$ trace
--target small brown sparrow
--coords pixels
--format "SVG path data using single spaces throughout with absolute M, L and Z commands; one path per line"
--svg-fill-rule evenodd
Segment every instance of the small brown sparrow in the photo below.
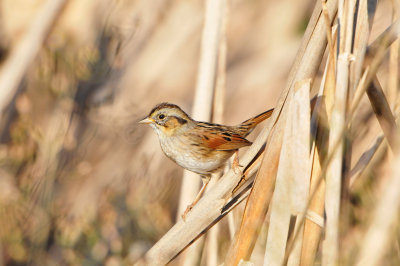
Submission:
M 198 201 L 203 193 L 211 177 L 211 174 L 219 171 L 224 167 L 225 163 L 238 149 L 253 144 L 244 138 L 255 128 L 255 126 L 272 115 L 273 109 L 271 109 L 243 122 L 236 126 L 227 126 L 218 124 L 196 121 L 189 117 L 181 108 L 176 105 L 168 103 L 161 103 L 153 108 L 147 117 L 138 123 L 148 124 L 154 129 L 158 136 L 160 143 L 162 149 L 167 156 L 182 167 L 193 172 L 198 173 L 202 177 L 203 185 L 199 193 L 194 201 L 186 210 L 183 215 L 183 219 Z M 236 156 L 234 163 L 238 168 L 238 161 Z

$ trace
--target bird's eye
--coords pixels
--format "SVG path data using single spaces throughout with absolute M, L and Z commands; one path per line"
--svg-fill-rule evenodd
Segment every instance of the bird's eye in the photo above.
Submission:
M 161 120 L 165 118 L 165 115 L 163 114 L 161 114 L 157 117 Z

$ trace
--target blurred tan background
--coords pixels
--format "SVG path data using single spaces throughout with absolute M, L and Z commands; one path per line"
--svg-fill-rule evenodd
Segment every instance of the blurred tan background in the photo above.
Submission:
M 14 100 L 4 113 L 0 127 L 0 265 L 101 265 L 130 265 L 175 223 L 182 170 L 163 155 L 156 136 L 149 127 L 139 126 L 135 123 L 146 115 L 154 105 L 165 101 L 177 104 L 190 113 L 192 106 L 199 56 L 205 1 L 195 0 L 70 0 L 67 4 L 33 64 L 25 75 Z M 227 76 L 224 118 L 226 124 L 235 124 L 273 107 L 285 83 L 313 7 L 315 1 L 260 1 L 230 0 L 227 27 Z M 45 1 L 3 0 L 0 5 L 0 61 L 6 60 L 8 52 L 15 46 L 31 24 L 35 14 Z M 383 10 L 377 13 L 375 20 L 385 26 L 385 3 L 390 1 L 382 1 Z

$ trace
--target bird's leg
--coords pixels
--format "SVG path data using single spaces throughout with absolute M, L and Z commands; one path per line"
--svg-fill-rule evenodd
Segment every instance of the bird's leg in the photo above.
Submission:
M 243 175 L 243 173 L 240 168 L 238 153 L 238 150 L 236 150 L 232 164 L 232 168 L 235 174 L 241 173 L 239 174 Z
M 185 211 L 182 216 L 182 217 L 185 222 L 186 216 L 197 203 L 200 199 L 204 192 L 211 178 L 211 175 L 201 175 L 202 180 L 203 184 L 199 192 L 193 202 L 189 205 L 187 207 Z
M 249 174 L 256 166 L 260 164 L 263 157 L 262 156 L 258 156 L 254 162 L 249 166 L 243 174 L 242 177 L 234 189 L 233 188 L 232 194 L 234 194 L 249 178 Z

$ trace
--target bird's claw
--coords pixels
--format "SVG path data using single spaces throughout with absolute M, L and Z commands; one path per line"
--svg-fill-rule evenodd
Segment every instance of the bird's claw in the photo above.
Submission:
M 183 221 L 186 221 L 186 217 L 189 212 L 193 209 L 194 205 L 195 204 L 191 204 L 189 205 L 188 205 L 186 209 L 182 215 L 181 218 L 182 216 Z
M 235 174 L 238 174 L 243 175 L 243 173 L 241 169 L 239 168 L 242 167 L 239 163 L 239 160 L 237 152 L 236 151 L 232 164 L 232 168 Z

